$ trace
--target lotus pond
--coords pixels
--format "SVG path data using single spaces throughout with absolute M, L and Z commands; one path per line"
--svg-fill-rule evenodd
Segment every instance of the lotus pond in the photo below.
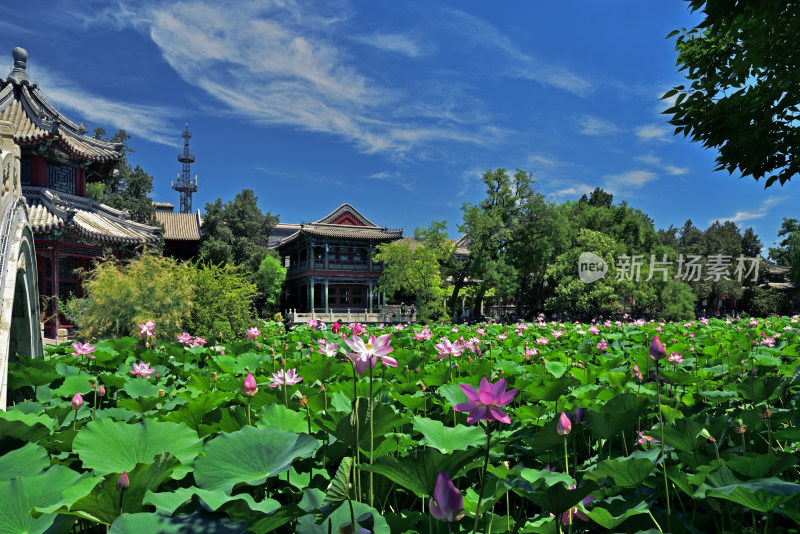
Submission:
M 254 327 L 238 342 L 216 346 L 187 334 L 172 342 L 158 341 L 158 325 L 144 324 L 142 336 L 49 347 L 44 358 L 13 362 L 9 371 L 9 407 L 0 417 L 0 534 L 36 533 L 275 532 L 320 533 L 797 532 L 800 519 L 800 475 L 798 471 L 800 364 L 797 317 L 667 323 L 628 321 L 587 324 L 527 323 L 519 325 L 332 327 L 302 325 L 287 332 L 276 322 Z

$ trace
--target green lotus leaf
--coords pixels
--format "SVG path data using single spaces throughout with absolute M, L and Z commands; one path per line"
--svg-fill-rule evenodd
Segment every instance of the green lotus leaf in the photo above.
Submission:
M 564 363 L 556 361 L 546 361 L 544 365 L 547 370 L 556 378 L 561 378 L 564 374 L 568 368 L 568 365 Z
M 62 385 L 51 392 L 53 398 L 62 397 L 67 399 L 68 401 L 72 399 L 77 392 L 84 396 L 92 390 L 92 384 L 96 378 L 91 375 L 82 373 L 76 375 L 66 376 Z
M 94 470 L 98 474 L 117 473 L 133 470 L 138 463 L 152 463 L 154 457 L 163 452 L 169 452 L 178 458 L 182 465 L 175 470 L 174 478 L 180 479 L 191 471 L 194 458 L 203 451 L 203 444 L 195 432 L 183 424 L 156 421 L 152 419 L 146 419 L 139 423 L 130 424 L 103 418 L 90 422 L 80 430 L 74 440 L 73 447 L 86 468 Z
M 156 490 L 161 484 L 170 479 L 171 473 L 181 463 L 169 453 L 161 453 L 151 463 L 139 464 L 128 474 L 129 486 L 126 491 L 120 492 L 116 485 L 121 473 L 113 473 L 94 479 L 94 486 L 88 487 L 91 491 L 87 492 L 85 488 L 81 491 L 67 490 L 59 501 L 47 507 L 36 507 L 37 512 L 68 514 L 110 525 L 123 513 L 133 513 L 141 511 L 143 498 L 148 491 Z
M 282 430 L 297 433 L 308 433 L 308 423 L 305 414 L 287 408 L 281 404 L 272 404 L 263 407 L 258 413 L 259 420 L 256 422 L 256 426 L 261 427 L 270 426 Z
M 370 507 L 365 503 L 349 501 L 343 503 L 319 524 L 315 524 L 315 517 L 311 515 L 305 515 L 299 519 L 296 530 L 296 534 L 327 534 L 331 532 L 358 532 L 358 528 L 352 531 L 346 528 L 351 524 L 351 504 L 352 506 L 352 514 L 361 525 L 364 521 L 363 517 L 368 514 L 372 516 L 373 525 L 369 530 L 374 534 L 391 534 L 388 524 L 378 511 Z
M 10 480 L 17 477 L 24 477 L 33 476 L 41 472 L 51 464 L 46 450 L 38 445 L 32 443 L 28 443 L 21 448 L 10 452 L 0 457 L 0 480 Z
M 205 455 L 197 459 L 194 472 L 195 480 L 200 488 L 210 490 L 222 488 L 229 492 L 237 483 L 245 483 L 251 485 L 260 485 L 268 478 L 288 470 L 295 458 L 309 458 L 318 446 L 317 440 L 306 434 L 298 434 L 269 427 L 257 428 L 248 426 L 234 433 L 221 435 L 206 443 Z
M 0 481 L 0 500 L 3 504 L 0 508 L 0 534 L 41 534 L 52 531 L 53 524 L 62 524 L 66 521 L 55 514 L 42 514 L 35 518 L 31 513 L 35 507 L 47 506 L 59 501 L 63 492 L 77 487 L 86 490 L 86 486 L 96 483 L 88 473 L 81 474 L 57 464 L 39 475 Z M 71 520 L 66 522 L 68 531 Z
M 619 496 L 615 496 L 603 501 L 594 501 L 591 505 L 586 508 L 586 512 L 590 519 L 605 529 L 614 529 L 629 518 L 635 515 L 648 514 L 649 510 L 646 502 L 642 501 L 631 507 L 631 502 Z
M 245 534 L 250 532 L 242 522 L 232 522 L 213 514 L 201 511 L 190 514 L 186 514 L 173 517 L 157 513 L 145 513 L 123 514 L 112 524 L 108 534 L 140 534 L 144 533 L 175 534 L 210 532 L 217 534 Z
M 0 411 L 0 440 L 7 438 L 12 438 L 28 442 L 37 442 L 52 433 L 55 423 L 52 418 L 44 414 L 27 414 L 18 410 L 9 410 L 5 412 Z
M 588 417 L 589 421 L 588 428 L 595 437 L 601 439 L 609 439 L 620 436 L 622 432 L 632 435 L 638 419 L 644 415 L 649 400 L 630 393 L 624 393 L 611 399 L 597 411 L 591 411 Z
M 156 384 L 147 379 L 139 377 L 127 379 L 123 389 L 130 397 L 134 399 L 142 397 L 157 397 L 159 388 Z
M 391 481 L 413 492 L 419 497 L 432 494 L 439 472 L 444 471 L 453 479 L 465 472 L 481 464 L 480 458 L 483 451 L 479 448 L 475 448 L 465 451 L 456 451 L 448 455 L 444 455 L 434 449 L 427 449 L 423 452 L 415 456 L 411 455 L 398 459 L 390 456 L 385 456 L 377 459 L 372 466 L 362 466 L 361 471 L 372 472 L 383 475 Z
M 456 450 L 463 450 L 484 444 L 486 439 L 484 430 L 479 426 L 456 425 L 455 427 L 445 427 L 441 421 L 415 416 L 413 420 L 413 429 L 423 434 L 424 438 L 420 443 L 438 450 L 445 455 Z
M 719 470 L 706 478 L 706 496 L 715 497 L 735 502 L 749 508 L 762 512 L 768 512 L 791 502 L 791 506 L 796 509 L 800 499 L 800 484 L 788 482 L 775 477 L 749 480 L 744 482 L 737 479 L 724 464 Z
M 234 501 L 239 500 L 243 501 L 250 511 L 256 511 L 268 514 L 273 512 L 282 505 L 274 499 L 267 499 L 257 503 L 250 494 L 244 493 L 231 496 L 221 489 L 211 490 L 205 490 L 194 487 L 178 488 L 174 491 L 154 493 L 148 490 L 142 503 L 154 505 L 157 513 L 172 515 L 176 510 L 196 496 L 213 511 L 217 510 Z
M 640 486 L 650 475 L 656 465 L 651 458 L 630 456 L 626 458 L 603 460 L 595 470 L 587 474 L 585 478 L 600 482 L 606 477 L 612 478 L 617 486 L 625 488 L 632 488 Z M 655 448 L 650 456 L 656 456 L 657 451 Z
M 204 391 L 192 398 L 190 391 L 183 391 L 177 394 L 176 397 L 188 401 L 179 408 L 168 413 L 162 420 L 178 423 L 184 423 L 191 428 L 197 430 L 201 422 L 206 415 L 217 408 L 224 403 L 233 399 L 235 394 L 217 390 L 215 391 Z

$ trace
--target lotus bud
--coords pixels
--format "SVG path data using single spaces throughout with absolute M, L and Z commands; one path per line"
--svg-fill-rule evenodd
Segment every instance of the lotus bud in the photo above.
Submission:
M 75 410 L 79 410 L 82 407 L 83 403 L 83 399 L 80 393 L 76 393 L 71 402 L 71 409 Z
M 452 481 L 446 472 L 442 471 L 438 476 L 433 495 L 429 502 L 430 512 L 433 517 L 440 521 L 451 523 L 459 520 L 463 515 L 464 506 L 462 493 L 454 486 Z
M 658 336 L 656 335 L 653 340 L 649 348 L 649 356 L 652 360 L 657 361 L 663 359 L 666 355 L 665 349 Z
M 122 475 L 120 475 L 116 484 L 118 491 L 122 492 L 126 491 L 129 487 L 130 483 L 129 478 L 125 470 Z
M 567 436 L 571 431 L 571 422 L 569 418 L 566 413 L 562 412 L 558 420 L 557 425 L 557 434 Z
M 242 387 L 242 394 L 250 397 L 254 396 L 258 391 L 257 383 L 252 373 L 249 373 L 244 380 Z
M 98 394 L 99 396 L 103 396 L 107 393 L 106 392 L 104 385 L 100 385 L 98 389 Z

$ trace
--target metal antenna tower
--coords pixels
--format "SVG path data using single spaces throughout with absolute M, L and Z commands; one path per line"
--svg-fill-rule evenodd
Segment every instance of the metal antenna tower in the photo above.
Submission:
M 198 187 L 197 182 L 197 175 L 192 179 L 190 168 L 191 163 L 195 162 L 195 156 L 189 151 L 189 140 L 191 137 L 188 127 L 188 111 L 185 129 L 181 136 L 184 138 L 184 152 L 178 155 L 178 159 L 182 164 L 182 171 L 178 176 L 178 183 L 172 182 L 171 187 L 180 193 L 180 213 L 192 213 L 192 193 L 197 191 Z

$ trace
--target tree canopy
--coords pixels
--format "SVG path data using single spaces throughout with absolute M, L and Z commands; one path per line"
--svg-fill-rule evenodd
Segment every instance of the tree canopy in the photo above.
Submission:
M 139 165 L 132 167 L 127 159 L 127 155 L 134 152 L 127 144 L 131 137 L 123 129 L 116 132 L 110 139 L 106 138 L 106 132 L 101 128 L 96 128 L 94 134 L 95 138 L 125 145 L 123 151 L 125 155 L 120 159 L 116 169 L 111 177 L 102 182 L 87 184 L 87 196 L 117 209 L 128 211 L 132 220 L 149 225 L 156 225 L 155 212 L 150 194 L 153 190 L 153 176 L 144 171 Z
M 268 238 L 278 219 L 269 213 L 264 214 L 257 206 L 258 198 L 252 190 L 246 189 L 239 192 L 233 200 L 225 203 L 220 199 L 206 205 L 203 220 L 203 235 L 199 251 L 200 261 L 216 264 L 233 264 L 241 266 L 249 273 L 256 273 L 268 252 Z
M 719 151 L 716 161 L 718 170 L 738 171 L 757 180 L 766 177 L 765 188 L 777 181 L 784 184 L 800 171 L 800 132 L 797 127 L 800 99 L 800 79 L 797 75 L 800 53 L 798 38 L 800 34 L 800 2 L 771 0 L 749 2 L 738 0 L 687 0 L 692 12 L 701 11 L 706 17 L 695 28 L 675 30 L 668 37 L 676 37 L 677 64 L 691 83 L 674 87 L 663 98 L 677 97 L 674 105 L 663 113 L 672 115 L 670 123 L 675 126 L 675 134 L 682 133 L 692 140 Z

